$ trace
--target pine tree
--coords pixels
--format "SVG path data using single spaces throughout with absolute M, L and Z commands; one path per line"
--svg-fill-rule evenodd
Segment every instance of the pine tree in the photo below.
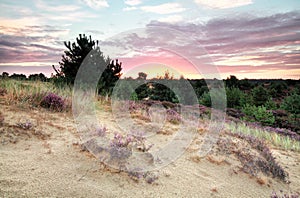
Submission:
M 111 61 L 111 62 L 106 68 L 102 74 L 98 86 L 98 93 L 104 95 L 108 94 L 109 96 L 112 92 L 116 82 L 118 81 L 122 74 L 121 72 L 122 68 L 122 63 L 120 62 L 119 64 L 118 59 L 115 61 Z
M 266 89 L 264 89 L 260 84 L 257 88 L 256 86 L 252 91 L 253 99 L 254 104 L 257 106 L 261 106 L 265 104 L 269 99 L 270 97 Z
M 74 84 L 77 72 L 87 55 L 90 54 L 90 59 L 87 61 L 92 62 L 99 67 L 106 67 L 103 72 L 101 77 L 99 76 L 100 80 L 98 84 L 99 89 L 99 93 L 104 94 L 110 93 L 116 81 L 120 78 L 122 69 L 121 67 L 122 63 L 119 63 L 117 59 L 115 65 L 114 61 L 111 61 L 109 57 L 105 57 L 101 51 L 97 41 L 92 40 L 91 36 L 88 37 L 84 34 L 79 34 L 79 38 L 76 38 L 76 42 L 70 43 L 72 42 L 63 42 L 67 49 L 64 53 L 66 53 L 62 57 L 61 63 L 59 61 L 60 69 L 59 71 L 53 66 L 57 76 L 65 82 L 69 84 Z M 84 72 L 90 72 L 90 76 L 98 73 L 97 72 L 89 71 Z

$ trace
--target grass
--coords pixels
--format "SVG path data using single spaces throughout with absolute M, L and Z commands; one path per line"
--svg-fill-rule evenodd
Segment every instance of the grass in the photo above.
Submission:
M 263 130 L 264 129 L 250 127 L 245 124 L 245 123 L 238 124 L 231 122 L 233 123 L 226 123 L 225 128 L 233 133 L 241 133 L 247 135 L 251 135 L 260 139 L 263 139 L 274 146 L 285 150 L 291 150 L 295 151 L 300 152 L 300 141 L 295 140 L 287 136 L 285 136 L 275 133 Z
M 39 106 L 39 105 L 43 98 L 47 93 L 54 93 L 62 97 L 67 101 L 70 103 L 72 95 L 72 88 L 69 86 L 64 86 L 59 88 L 55 86 L 51 83 L 50 82 L 32 81 L 21 81 L 10 79 L 1 79 L 0 82 L 0 88 L 4 90 L 6 90 L 5 97 L 5 103 L 8 105 L 15 104 L 22 105 L 26 105 Z
M 3 92 L 5 96 L 4 102 L 8 105 L 15 104 L 22 106 L 23 105 L 30 105 L 36 107 L 40 106 L 41 101 L 46 94 L 51 92 L 65 99 L 67 103 L 68 108 L 72 107 L 71 106 L 72 96 L 72 91 L 73 91 L 71 86 L 62 86 L 58 87 L 50 82 L 32 81 L 22 81 L 10 79 L 0 79 L 0 89 L 5 91 Z M 266 131 L 260 128 L 255 128 L 247 126 L 244 123 L 240 124 L 231 123 L 227 123 L 225 128 L 233 133 L 240 133 L 248 135 L 252 135 L 258 138 L 263 139 L 275 146 L 281 148 L 285 150 L 292 150 L 300 152 L 300 142 L 289 137 L 275 133 Z M 109 100 L 99 97 L 97 102 L 101 104 L 105 101 Z M 179 118 L 175 114 L 176 122 Z M 172 118 L 175 116 L 171 116 Z

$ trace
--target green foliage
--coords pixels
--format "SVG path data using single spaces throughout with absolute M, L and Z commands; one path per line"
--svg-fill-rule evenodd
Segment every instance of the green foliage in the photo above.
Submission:
M 119 63 L 117 59 L 116 62 L 112 61 L 106 68 L 102 74 L 102 75 L 98 84 L 98 93 L 104 95 L 109 95 L 111 94 L 116 82 L 118 81 L 122 74 L 121 75 L 122 66 L 121 68 L 122 63 Z
M 155 100 L 163 101 L 167 101 L 175 103 L 178 103 L 178 99 L 175 94 L 171 89 L 164 85 L 160 83 L 154 83 L 152 84 L 153 88 L 154 89 L 150 89 L 150 99 Z
M 272 113 L 267 111 L 266 107 L 262 106 L 258 106 L 260 107 L 257 107 L 257 110 L 255 114 L 255 119 L 265 125 L 270 125 L 274 124 L 275 120 L 275 118 Z
M 71 43 L 70 41 L 68 42 L 64 42 L 64 44 L 67 49 L 67 50 L 63 52 L 65 53 L 62 57 L 62 59 L 60 63 L 59 61 L 60 67 L 60 71 L 56 70 L 56 69 L 53 65 L 53 67 L 56 72 L 58 76 L 63 76 L 64 81 L 68 83 L 73 84 L 74 83 L 77 72 L 81 64 L 85 58 L 90 52 L 91 50 L 95 49 L 95 41 L 92 40 L 91 35 L 88 39 L 84 34 L 79 34 L 79 38 L 76 38 L 76 42 Z
M 296 93 L 293 93 L 292 95 L 285 97 L 281 105 L 281 108 L 292 114 L 296 115 L 295 116 L 300 114 L 300 95 Z
M 252 90 L 253 101 L 254 105 L 259 106 L 264 105 L 267 100 L 268 102 L 269 98 L 270 98 L 268 93 L 267 90 L 260 85 L 256 87 Z
M 281 82 L 272 82 L 272 83 L 270 87 L 270 95 L 273 97 L 277 97 L 283 95 L 284 93 L 283 91 L 288 89 L 288 87 L 286 83 L 284 82 L 279 81 Z
M 197 95 L 197 98 L 200 98 L 204 93 L 209 91 L 208 87 L 205 85 L 198 87 L 194 87 L 196 95 Z
M 226 94 L 222 89 L 213 88 L 215 89 L 211 89 L 209 92 L 205 92 L 200 99 L 199 102 L 201 104 L 208 107 L 212 107 L 212 106 L 217 109 L 223 109 L 224 106 L 225 108 L 226 102 L 225 104 L 226 100 L 225 95 Z M 215 102 L 212 104 L 211 98 L 214 98 L 213 102 Z
M 252 86 L 249 81 L 248 79 L 242 79 L 244 80 L 240 80 L 239 83 L 239 88 L 242 90 L 249 90 L 253 87 Z
M 250 135 L 256 137 L 260 139 L 263 139 L 272 144 L 283 149 L 296 151 L 300 153 L 300 142 L 288 136 L 286 136 L 276 133 L 268 131 L 263 127 L 252 127 L 243 123 L 238 124 L 233 122 L 231 123 L 226 123 L 225 126 L 231 133 L 241 133 L 246 135 Z
M 89 55 L 88 64 L 96 65 L 96 69 L 103 69 L 102 75 L 98 84 L 98 93 L 105 95 L 110 95 L 114 86 L 116 81 L 120 78 L 122 69 L 121 64 L 116 59 L 116 62 L 110 60 L 109 57 L 105 57 L 98 46 L 98 42 L 93 41 L 90 35 L 89 38 L 83 34 L 79 34 L 79 38 L 76 38 L 76 42 L 64 42 L 67 49 L 62 57 L 60 64 L 60 70 L 57 70 L 53 65 L 53 68 L 56 72 L 56 78 L 54 78 L 54 82 L 59 85 L 62 82 L 69 84 L 74 84 L 77 72 L 86 56 Z M 89 72 L 85 75 L 91 77 L 85 80 L 93 79 L 97 79 L 99 77 L 90 75 L 95 75 L 99 72 L 94 71 L 86 70 L 83 72 Z
M 277 108 L 277 106 L 275 102 L 270 98 L 265 104 L 265 107 L 269 110 L 276 110 Z
M 225 82 L 227 88 L 228 87 L 230 88 L 235 87 L 239 87 L 239 80 L 235 77 L 237 76 L 231 75 L 230 74 L 230 78 L 227 78 Z
M 241 98 L 243 94 L 243 92 L 238 88 L 234 87 L 232 88 L 226 88 L 227 103 L 227 107 L 232 108 L 239 108 L 241 105 Z
M 242 107 L 246 105 L 246 104 L 253 105 L 254 103 L 253 104 L 253 99 L 252 95 L 248 93 L 242 92 L 241 96 L 240 97 L 240 106 Z
M 247 103 L 244 107 L 243 105 L 242 111 L 245 115 L 245 117 L 243 117 L 243 121 L 244 120 L 248 121 L 253 122 L 255 121 L 255 117 L 254 114 L 256 110 L 256 106 L 248 104 Z
M 138 99 L 138 96 L 136 92 L 133 92 L 130 97 L 130 100 L 135 101 L 139 100 Z
M 211 100 L 209 92 L 204 92 L 201 97 L 199 101 L 199 103 L 205 106 L 210 107 L 211 107 Z
M 29 75 L 28 79 L 33 81 L 37 81 L 37 80 L 41 81 L 45 81 L 43 82 L 47 81 L 47 77 L 42 73 L 38 74 L 33 74 Z
M 152 87 L 152 84 L 150 83 L 147 83 L 140 85 L 135 91 L 139 100 L 140 100 L 150 97 L 150 87 Z
M 255 107 L 257 106 L 253 105 L 246 104 L 242 109 L 242 111 L 245 115 L 244 120 L 253 122 L 256 121 L 261 123 L 264 125 L 270 125 L 274 124 L 275 120 L 275 118 L 273 114 L 267 110 L 265 106 L 261 106 Z
M 135 84 L 133 84 L 136 82 L 131 79 L 119 79 L 116 84 L 113 88 L 113 91 L 112 100 L 127 100 L 131 99 L 133 93 L 135 93 L 134 88 Z
M 9 78 L 17 80 L 26 80 L 27 79 L 26 75 L 22 74 L 18 74 L 14 73 L 10 76 L 9 77 Z
M 56 94 L 66 99 L 66 107 L 68 108 L 70 107 L 70 103 L 72 96 L 72 88 L 68 86 L 63 86 L 59 88 L 55 86 L 50 82 L 32 81 L 19 81 L 11 79 L 7 79 L 5 80 L 1 80 L 0 83 L 0 88 L 7 90 L 5 103 L 9 105 L 9 104 L 28 105 L 36 107 L 39 106 L 43 98 L 46 94 L 47 93 L 51 92 Z

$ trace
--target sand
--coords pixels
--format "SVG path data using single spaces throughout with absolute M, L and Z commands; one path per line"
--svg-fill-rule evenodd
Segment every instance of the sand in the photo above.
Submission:
M 0 197 L 269 197 L 273 191 L 279 192 L 281 190 L 287 192 L 300 193 L 300 157 L 299 153 L 274 149 L 272 151 L 281 165 L 287 170 L 290 176 L 288 183 L 263 175 L 255 177 L 238 170 L 238 160 L 231 158 L 230 163 L 224 163 L 226 156 L 212 155 L 205 158 L 197 158 L 196 151 L 201 138 L 200 133 L 186 152 L 175 161 L 157 172 L 159 177 L 154 183 L 149 184 L 144 180 L 135 181 L 125 173 L 112 170 L 98 161 L 95 157 L 88 152 L 83 150 L 80 144 L 80 139 L 71 113 L 54 113 L 44 109 L 34 108 L 36 109 L 15 105 L 8 105 L 0 104 L 0 110 L 5 118 L 0 130 Z M 14 125 L 28 120 L 34 125 L 32 129 L 27 130 L 19 129 Z M 107 120 L 107 127 L 114 121 L 107 119 L 109 111 L 98 112 L 99 119 Z M 159 137 L 168 136 L 168 132 L 159 136 Z

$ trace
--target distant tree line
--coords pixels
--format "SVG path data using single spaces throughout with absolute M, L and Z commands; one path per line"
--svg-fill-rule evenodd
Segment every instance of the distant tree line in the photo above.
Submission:
M 36 81 L 40 81 L 45 82 L 50 80 L 42 73 L 36 74 L 30 74 L 28 77 L 24 74 L 18 74 L 14 73 L 11 75 L 10 76 L 8 72 L 2 72 L 1 76 L 0 74 L 0 79 L 7 79 L 24 80 Z

